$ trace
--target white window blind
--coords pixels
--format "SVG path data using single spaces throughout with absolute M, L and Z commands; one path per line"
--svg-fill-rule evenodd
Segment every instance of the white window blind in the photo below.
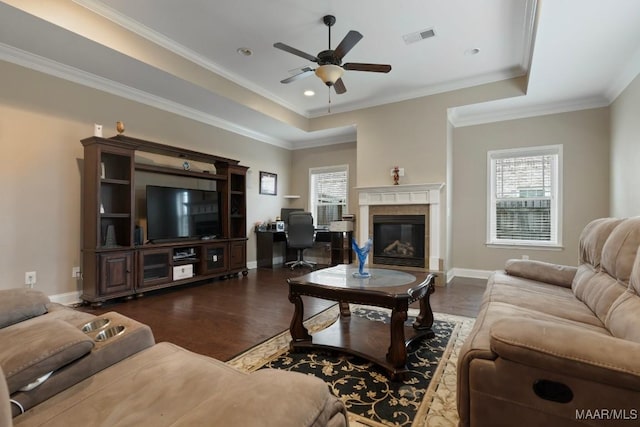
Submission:
M 561 146 L 547 146 L 537 148 L 491 151 L 488 156 L 490 174 L 488 244 L 559 245 L 560 183 L 560 175 L 558 171 L 560 166 Z
M 348 187 L 348 165 L 325 168 L 314 168 L 310 169 L 310 200 L 311 206 L 310 210 L 312 213 L 316 226 L 328 226 L 331 221 L 341 220 L 343 214 L 347 213 Z

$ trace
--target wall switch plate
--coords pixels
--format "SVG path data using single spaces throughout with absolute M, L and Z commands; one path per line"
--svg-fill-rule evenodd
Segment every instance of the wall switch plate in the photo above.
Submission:
M 72 267 L 72 273 L 71 277 L 74 278 L 80 278 L 81 273 L 80 271 L 80 267 Z
M 34 271 L 30 271 L 32 272 L 26 272 L 25 275 L 25 284 L 31 286 L 29 287 L 33 287 L 35 285 L 36 281 L 36 272 Z

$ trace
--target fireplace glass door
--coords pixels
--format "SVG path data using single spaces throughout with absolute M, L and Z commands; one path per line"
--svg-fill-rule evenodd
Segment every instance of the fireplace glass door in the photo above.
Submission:
M 374 264 L 380 264 L 404 266 L 425 267 L 425 215 L 373 215 L 373 260 Z

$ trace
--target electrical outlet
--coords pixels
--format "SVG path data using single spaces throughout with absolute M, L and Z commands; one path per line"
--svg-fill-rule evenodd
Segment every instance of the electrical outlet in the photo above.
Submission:
M 34 271 L 30 272 L 26 272 L 25 275 L 25 284 L 31 286 L 29 287 L 34 287 L 34 286 L 36 282 L 36 272 Z
M 71 277 L 74 278 L 80 278 L 81 276 L 80 267 L 78 266 L 74 267 L 72 267 L 72 273 Z

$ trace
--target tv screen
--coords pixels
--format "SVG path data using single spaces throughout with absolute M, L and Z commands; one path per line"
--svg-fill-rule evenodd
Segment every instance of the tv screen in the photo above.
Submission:
M 146 186 L 147 233 L 148 241 L 173 240 L 188 238 L 215 237 L 221 235 L 220 200 L 218 192 L 202 190 L 154 186 Z

